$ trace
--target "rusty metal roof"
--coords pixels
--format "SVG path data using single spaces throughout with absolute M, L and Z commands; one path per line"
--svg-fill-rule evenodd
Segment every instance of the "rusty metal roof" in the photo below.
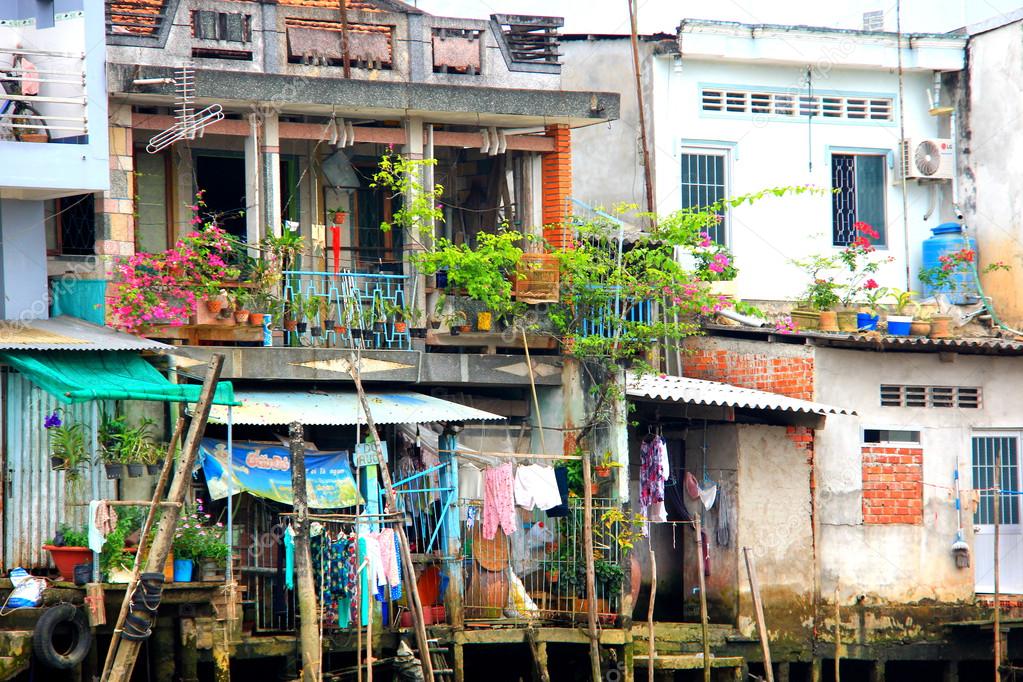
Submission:
M 238 390 L 235 395 L 242 405 L 234 407 L 231 414 L 234 424 L 253 425 L 282 425 L 297 421 L 305 425 L 344 425 L 367 424 L 357 394 L 353 391 L 252 391 Z M 415 392 L 405 391 L 369 392 L 367 396 L 374 422 L 378 424 L 410 424 L 449 421 L 457 422 L 506 419 L 501 416 L 456 403 Z M 228 408 L 215 404 L 210 413 L 210 422 L 224 424 L 228 423 Z
M 107 351 L 130 350 L 138 351 L 151 350 L 173 350 L 172 346 L 90 323 L 74 317 L 62 316 L 56 318 L 24 321 L 18 320 L 0 321 L 0 350 L 34 350 Z
M 627 395 L 631 397 L 672 402 L 680 402 L 693 404 L 823 415 L 856 415 L 854 410 L 789 397 L 764 391 L 736 386 L 719 382 L 675 376 L 652 374 L 637 375 L 630 373 L 627 379 Z

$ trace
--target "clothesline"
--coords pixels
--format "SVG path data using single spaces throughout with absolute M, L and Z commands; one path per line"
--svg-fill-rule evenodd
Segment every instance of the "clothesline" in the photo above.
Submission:
M 442 449 L 437 452 L 450 454 L 457 457 L 462 456 L 485 456 L 518 459 L 542 459 L 555 460 L 582 461 L 582 455 L 566 455 L 526 453 L 489 452 L 466 450 L 452 450 Z

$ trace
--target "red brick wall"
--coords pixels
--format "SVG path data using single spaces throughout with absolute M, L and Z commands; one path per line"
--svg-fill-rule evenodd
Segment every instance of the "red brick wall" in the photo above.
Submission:
M 862 479 L 863 493 L 862 509 L 864 524 L 921 524 L 923 507 L 922 492 L 922 467 L 923 449 L 915 447 L 878 446 L 862 446 Z
M 812 357 L 774 357 L 762 354 L 737 352 L 725 349 L 713 349 L 695 348 L 683 360 L 684 375 L 693 378 L 725 382 L 738 386 L 756 389 L 806 400 L 814 400 L 814 361 Z
M 553 249 L 570 248 L 572 240 L 572 232 L 566 220 L 569 210 L 567 203 L 572 191 L 572 179 L 571 130 L 565 125 L 552 125 L 547 127 L 546 134 L 554 139 L 555 150 L 542 155 L 542 219 L 544 227 L 544 237 L 551 245 Z

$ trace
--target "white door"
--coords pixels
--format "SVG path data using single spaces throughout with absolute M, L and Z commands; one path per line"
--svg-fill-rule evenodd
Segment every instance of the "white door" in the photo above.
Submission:
M 1000 593 L 1023 594 L 1023 536 L 1020 517 L 1020 492 L 1019 434 L 1014 433 L 987 433 L 971 438 L 973 488 L 981 490 L 979 504 L 974 516 L 975 543 L 974 547 L 975 587 L 977 594 L 994 593 L 994 508 L 995 460 L 998 455 L 1001 461 L 1000 530 L 999 550 L 1000 560 Z

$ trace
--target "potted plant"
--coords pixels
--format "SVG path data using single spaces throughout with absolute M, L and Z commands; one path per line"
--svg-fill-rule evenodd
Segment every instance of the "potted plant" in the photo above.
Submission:
M 336 225 L 340 225 L 344 224 L 347 215 L 347 211 L 340 207 L 332 209 L 328 210 L 331 215 L 333 224 Z
M 201 562 L 210 555 L 215 561 L 221 550 L 214 548 L 215 544 L 224 545 L 224 529 L 222 523 L 210 524 L 211 516 L 204 511 L 202 499 L 197 498 L 195 505 L 186 507 L 176 529 L 173 543 L 174 561 L 174 581 L 179 582 L 191 582 L 195 575 L 195 564 Z M 222 556 L 226 559 L 226 545 Z
M 315 294 L 310 293 L 306 298 L 304 302 L 304 315 L 308 325 L 310 326 L 310 332 L 313 337 L 318 337 L 322 336 L 323 329 L 321 325 L 316 324 L 318 317 L 321 313 L 322 303 L 322 299 Z
M 121 437 L 128 427 L 124 417 L 108 416 L 104 413 L 99 425 L 98 442 L 100 450 L 100 456 L 103 461 L 107 478 L 113 480 L 121 479 L 124 475 L 124 462 L 121 449 Z
M 336 330 L 338 317 L 334 315 L 334 306 L 328 298 L 323 298 L 320 313 L 324 331 L 328 333 Z
M 69 580 L 73 579 L 75 566 L 91 562 L 92 552 L 88 546 L 88 533 L 86 529 L 75 530 L 66 524 L 62 524 L 49 545 L 44 543 L 43 548 L 49 552 L 62 579 Z
M 308 326 L 305 316 L 307 298 L 300 292 L 295 291 L 292 295 L 288 311 L 285 318 L 285 327 L 286 331 L 294 331 L 300 334 L 306 333 Z
M 931 326 L 930 315 L 922 310 L 918 307 L 917 311 L 914 315 L 910 325 L 910 335 L 915 336 L 928 336 L 931 330 Z
M 248 323 L 251 313 L 247 306 L 250 299 L 249 293 L 243 288 L 238 288 L 231 294 L 231 304 L 234 311 L 233 313 L 235 322 L 240 325 Z
M 908 336 L 913 318 L 913 314 L 906 314 L 911 306 L 918 309 L 918 305 L 913 299 L 915 292 L 909 291 L 903 291 L 898 289 L 892 288 L 891 293 L 894 299 L 895 314 L 889 314 L 887 317 L 887 331 L 889 335 L 896 336 Z
M 461 310 L 456 310 L 447 316 L 446 321 L 449 328 L 449 333 L 453 336 L 457 336 L 468 327 L 466 313 Z
M 594 464 L 594 470 L 598 478 L 610 478 L 612 469 L 621 467 L 622 465 L 614 459 L 613 455 L 609 449 Z
M 864 296 L 866 301 L 866 305 L 861 307 L 857 315 L 857 329 L 862 330 L 871 331 L 876 329 L 880 317 L 881 307 L 880 301 L 884 299 L 889 293 L 889 288 L 878 286 L 874 279 L 869 279 L 864 286 Z
M 947 295 L 953 302 L 970 300 L 966 297 L 977 294 L 974 272 L 987 273 L 998 270 L 1011 270 L 1010 266 L 1000 261 L 993 262 L 978 271 L 975 266 L 976 254 L 973 249 L 968 247 L 949 253 L 938 256 L 938 265 L 923 269 L 919 273 L 919 280 L 934 292 Z M 930 338 L 941 339 L 952 337 L 952 317 L 948 315 L 933 315 L 931 321 Z
M 140 459 L 146 465 L 147 474 L 152 475 L 159 475 L 163 468 L 166 459 L 165 455 L 166 453 L 163 445 L 153 442 L 149 442 L 143 449 Z
M 59 408 L 44 419 L 44 424 L 49 440 L 51 469 L 65 471 L 65 480 L 73 497 L 77 497 L 76 493 L 80 487 L 82 480 L 82 468 L 90 461 L 86 441 L 86 430 L 84 424 L 63 422 Z
M 737 289 L 735 280 L 738 272 L 734 265 L 734 257 L 727 247 L 711 239 L 708 231 L 700 231 L 697 236 L 697 242 L 693 244 L 690 252 L 695 259 L 695 277 L 701 281 L 708 283 L 710 292 L 715 295 L 735 297 Z
M 263 326 L 266 315 L 272 306 L 272 296 L 266 292 L 258 291 L 251 296 L 250 302 L 251 308 L 249 312 L 248 321 L 250 325 L 259 327 Z
M 124 583 L 130 580 L 135 554 L 137 550 L 137 541 L 129 548 L 129 538 L 141 529 L 145 514 L 144 507 L 122 507 L 119 512 L 117 522 L 114 528 L 106 537 L 100 555 L 99 563 L 101 572 L 105 575 L 108 582 L 117 583 Z
M 837 256 L 814 255 L 802 260 L 792 261 L 809 277 L 809 282 L 804 291 L 802 298 L 804 303 L 791 312 L 792 321 L 801 329 L 817 328 L 823 331 L 838 331 L 837 318 L 834 309 L 841 301 L 839 294 L 840 283 L 836 281 L 833 272 L 840 266 Z
M 225 309 L 229 309 L 227 292 L 224 288 L 219 288 L 219 284 L 213 282 L 206 290 L 204 301 L 207 311 L 213 315 L 223 315 Z

